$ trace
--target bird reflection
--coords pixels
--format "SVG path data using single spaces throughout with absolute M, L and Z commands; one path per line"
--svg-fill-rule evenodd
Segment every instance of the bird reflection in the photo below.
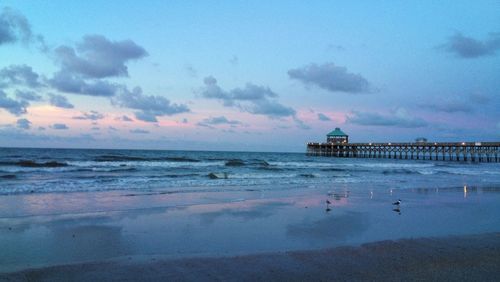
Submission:
M 326 212 L 330 212 L 331 210 L 330 205 L 331 203 L 327 198 L 326 203 L 326 209 L 325 210 Z
M 401 211 L 399 207 L 392 209 L 394 212 L 398 213 L 398 215 L 401 215 Z

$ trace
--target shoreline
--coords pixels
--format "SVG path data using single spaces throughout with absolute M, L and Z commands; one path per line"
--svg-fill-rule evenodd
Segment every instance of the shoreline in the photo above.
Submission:
M 142 193 L 131 195 L 120 192 L 70 193 L 7 196 L 0 199 L 0 227 L 0 273 L 11 273 L 39 267 L 44 269 L 65 264 L 86 265 L 90 262 L 106 262 L 132 259 L 136 262 L 152 259 L 185 262 L 192 258 L 203 259 L 252 257 L 307 252 L 321 252 L 339 247 L 356 248 L 368 243 L 415 238 L 442 238 L 448 236 L 472 236 L 471 234 L 498 234 L 500 223 L 500 205 L 500 189 L 421 188 L 401 189 L 389 186 L 358 189 L 350 185 L 336 186 L 305 187 L 287 190 L 241 191 L 206 193 Z M 400 209 L 394 209 L 393 202 L 399 198 L 403 200 Z
M 110 281 L 137 280 L 216 281 L 248 281 L 265 280 L 282 281 L 327 280 L 377 280 L 382 281 L 411 280 L 436 280 L 491 281 L 498 279 L 500 272 L 500 232 L 475 235 L 436 237 L 426 237 L 413 239 L 388 240 L 362 244 L 357 247 L 347 246 L 317 250 L 281 252 L 225 257 L 200 257 L 173 259 L 155 256 L 131 257 L 111 260 L 52 266 L 0 274 L 0 280 L 9 281 L 86 281 L 94 279 Z

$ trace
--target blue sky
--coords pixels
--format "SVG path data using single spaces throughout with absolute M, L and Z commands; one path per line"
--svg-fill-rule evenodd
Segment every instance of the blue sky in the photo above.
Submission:
M 500 93 L 498 80 L 500 75 L 500 3 L 496 1 L 379 1 L 151 1 L 144 4 L 136 1 L 0 1 L 0 146 L 123 148 L 279 151 L 303 151 L 305 142 L 323 140 L 326 133 L 339 126 L 350 135 L 353 142 L 392 141 L 410 141 L 421 135 L 435 141 L 500 140 Z

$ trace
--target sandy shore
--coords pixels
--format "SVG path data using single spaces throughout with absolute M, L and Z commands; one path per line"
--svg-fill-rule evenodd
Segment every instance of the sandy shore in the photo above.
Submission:
M 175 280 L 364 280 L 493 280 L 499 277 L 500 261 L 500 189 L 423 188 L 413 189 L 355 189 L 351 186 L 274 190 L 196 193 L 135 193 L 125 192 L 41 194 L 37 195 L 13 195 L 0 197 L 0 280 L 42 281 Z M 401 207 L 396 210 L 392 204 L 395 199 L 402 199 Z
M 155 280 L 168 281 L 302 281 L 349 281 L 362 280 L 395 281 L 409 280 L 444 281 L 497 281 L 500 276 L 500 233 L 488 233 L 490 234 L 397 240 L 364 244 L 358 247 L 341 247 L 321 250 L 275 253 L 230 257 L 167 259 L 158 257 L 124 258 L 99 262 L 55 266 L 0 275 L 0 280 L 5 281 L 147 281 Z

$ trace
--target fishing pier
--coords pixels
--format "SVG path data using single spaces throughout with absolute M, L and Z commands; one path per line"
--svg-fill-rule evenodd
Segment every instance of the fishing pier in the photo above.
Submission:
M 500 162 L 500 142 L 428 142 L 422 137 L 415 142 L 407 143 L 349 143 L 347 135 L 338 128 L 337 128 L 328 134 L 326 143 L 315 143 L 311 142 L 307 144 L 307 155 L 312 156 L 338 157 L 347 158 L 379 158 L 400 159 L 423 160 L 460 161 L 481 162 Z

